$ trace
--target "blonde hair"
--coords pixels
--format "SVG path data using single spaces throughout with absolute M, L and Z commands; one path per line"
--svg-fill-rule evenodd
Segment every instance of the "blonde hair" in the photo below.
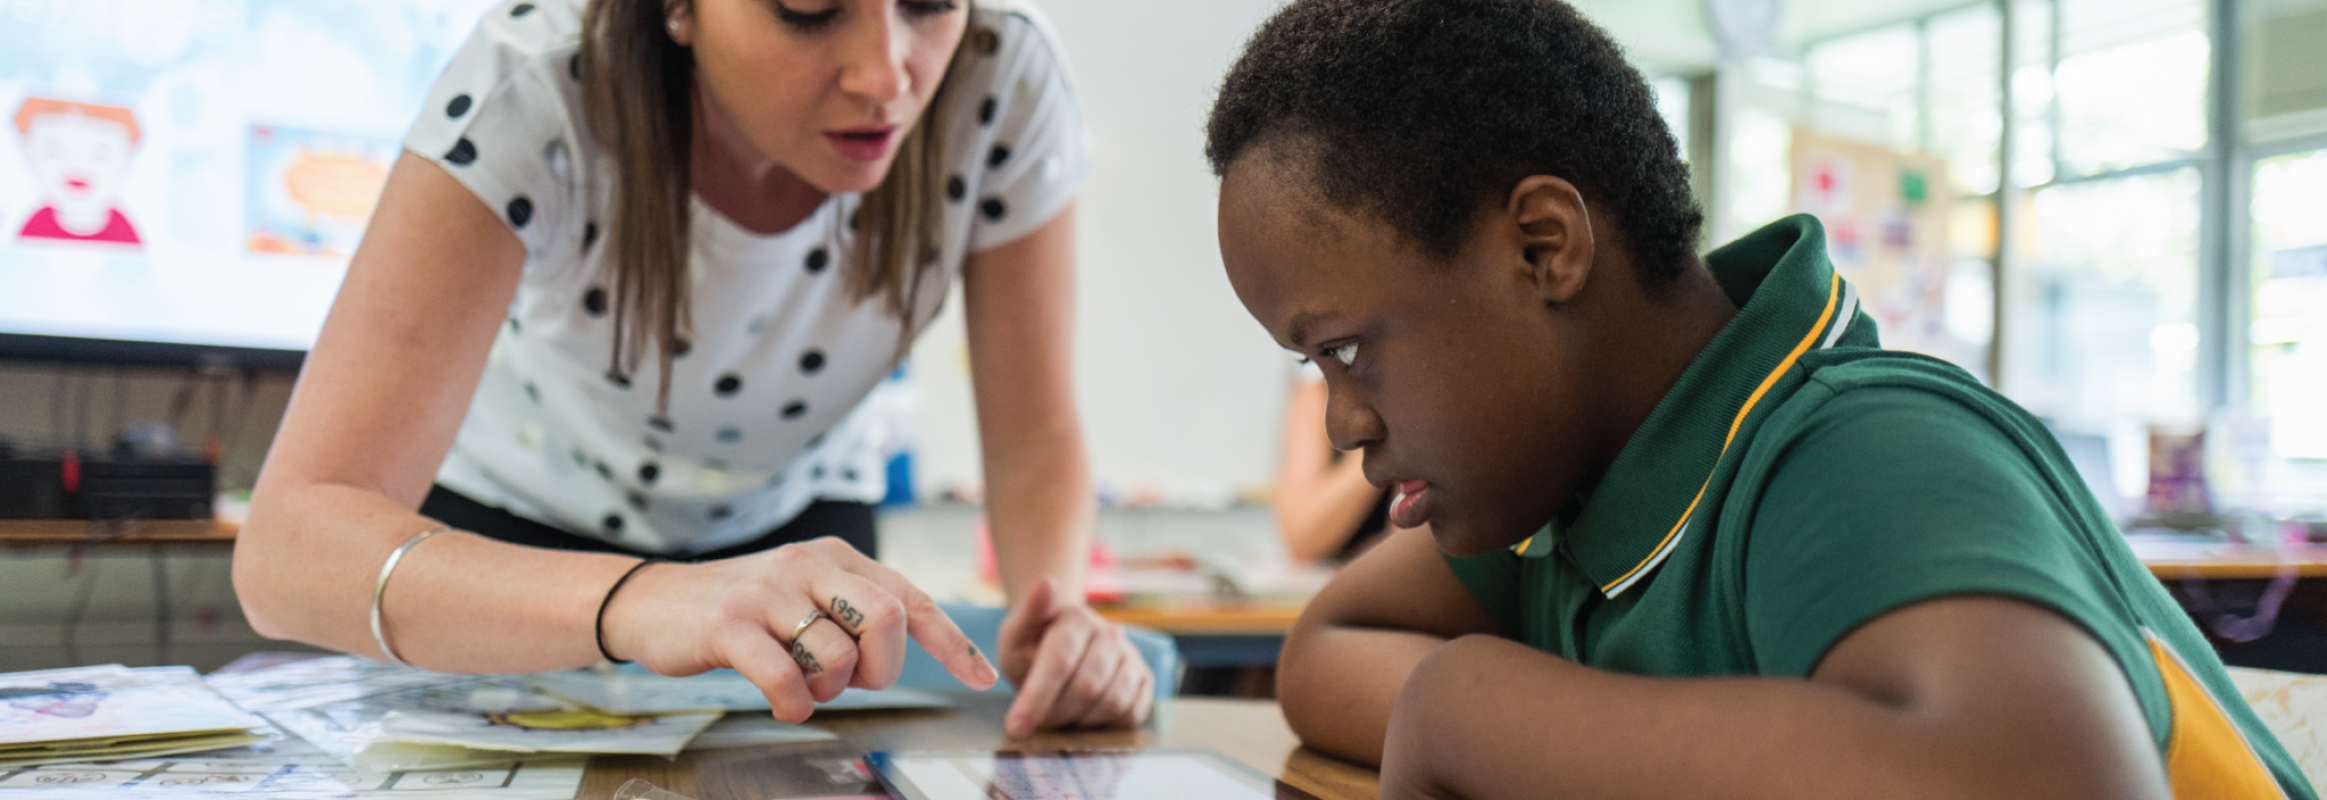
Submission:
M 673 0 L 589 0 L 577 63 L 586 122 L 614 160 L 614 206 L 607 246 L 612 279 L 613 345 L 608 375 L 626 379 L 649 351 L 658 359 L 664 377 L 658 390 L 658 411 L 668 406 L 670 366 L 691 328 L 687 262 L 690 228 L 690 160 L 696 114 L 693 53 L 664 35 L 664 21 Z M 858 230 L 845 278 L 852 300 L 860 303 L 877 296 L 905 328 L 896 349 L 901 355 L 913 337 L 921 274 L 941 253 L 944 115 L 929 112 L 944 104 L 953 72 L 968 48 L 959 45 L 928 107 L 911 126 L 885 179 L 864 196 L 850 224 Z M 969 30 L 977 30 L 974 2 L 964 2 L 971 15 Z

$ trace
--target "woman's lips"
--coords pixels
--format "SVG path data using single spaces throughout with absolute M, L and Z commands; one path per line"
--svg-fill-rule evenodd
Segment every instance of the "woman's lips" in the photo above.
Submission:
M 1392 488 L 1394 495 L 1389 511 L 1389 520 L 1395 527 L 1403 529 L 1420 527 L 1428 522 L 1431 511 L 1432 489 L 1426 480 L 1405 480 L 1396 482 Z
M 826 131 L 825 135 L 842 156 L 851 160 L 868 162 L 878 160 L 888 154 L 897 129 L 895 125 L 880 125 Z

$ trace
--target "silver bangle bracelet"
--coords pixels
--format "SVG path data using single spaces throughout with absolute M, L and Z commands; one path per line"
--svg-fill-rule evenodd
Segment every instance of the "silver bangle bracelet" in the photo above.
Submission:
M 388 662 L 400 666 L 411 666 L 397 655 L 388 642 L 383 624 L 382 599 L 390 577 L 401 559 L 418 544 L 436 534 L 454 530 L 449 527 L 439 527 L 415 535 L 390 553 L 383 564 L 372 594 L 369 621 L 378 649 Z

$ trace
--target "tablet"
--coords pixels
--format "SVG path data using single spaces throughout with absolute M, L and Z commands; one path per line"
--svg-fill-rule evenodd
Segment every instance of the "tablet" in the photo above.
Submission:
M 1220 800 L 1318 800 L 1312 795 L 1212 751 L 1200 749 L 1147 749 L 1143 750 L 902 752 L 871 752 L 865 759 L 885 787 L 900 800 L 1162 800 L 1166 798 L 1204 798 Z

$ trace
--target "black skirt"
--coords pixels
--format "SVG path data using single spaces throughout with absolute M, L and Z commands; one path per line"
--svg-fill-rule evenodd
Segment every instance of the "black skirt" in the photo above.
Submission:
M 665 557 L 658 554 L 631 550 L 616 544 L 576 534 L 490 506 L 439 485 L 432 487 L 419 512 L 441 523 L 501 541 L 538 548 L 573 551 L 614 553 L 650 557 Z M 869 557 L 877 557 L 874 506 L 865 502 L 816 500 L 788 522 L 748 542 L 696 555 L 666 558 L 678 561 L 711 561 L 758 552 L 784 545 L 829 536 L 838 537 Z

